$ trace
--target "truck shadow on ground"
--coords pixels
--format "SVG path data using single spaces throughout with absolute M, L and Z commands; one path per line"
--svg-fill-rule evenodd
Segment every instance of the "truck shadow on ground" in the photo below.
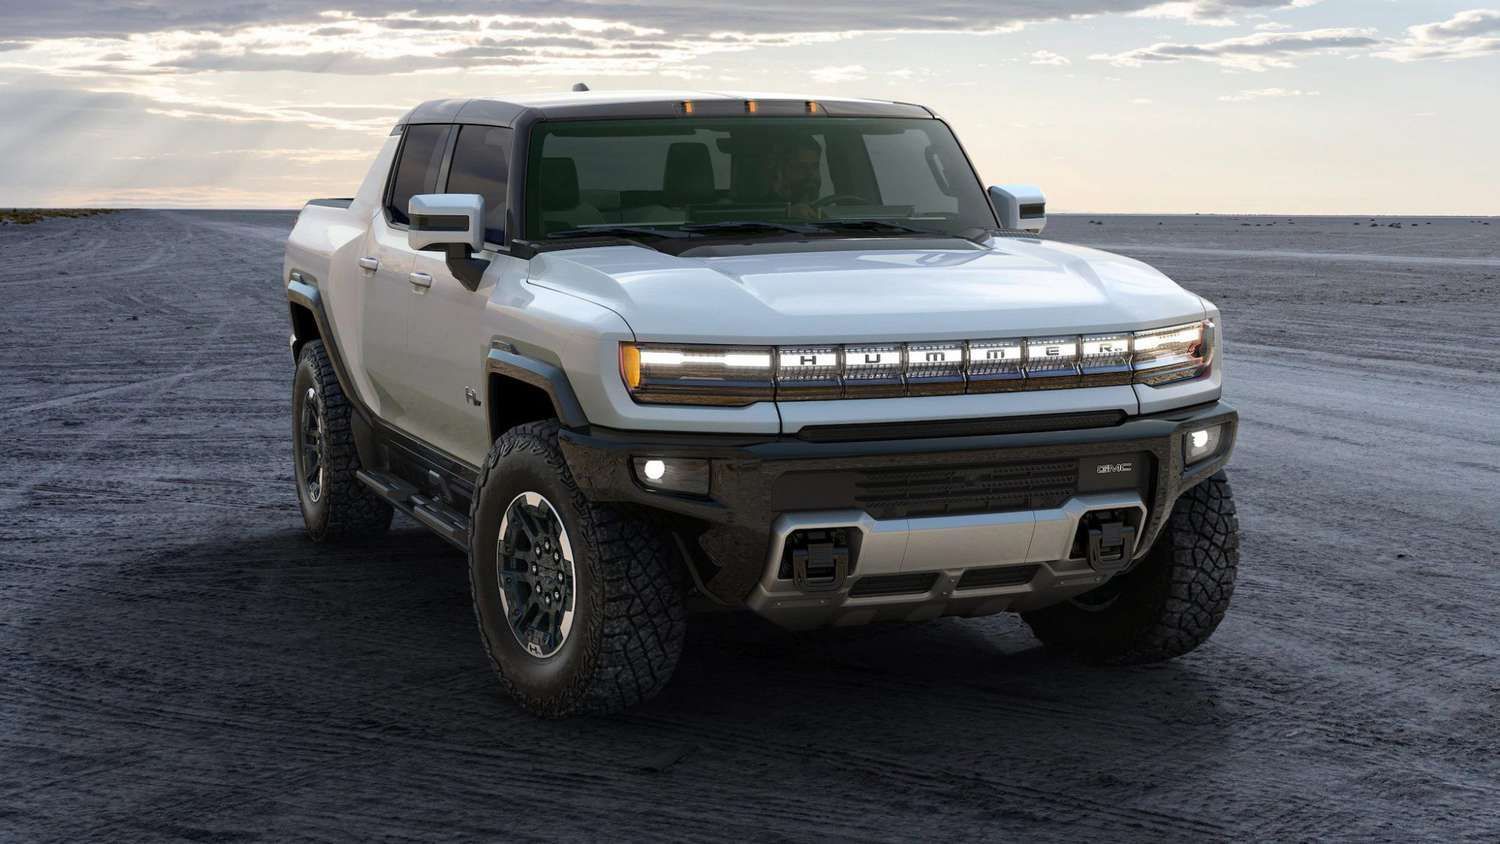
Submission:
M 289 531 L 153 552 L 106 570 L 107 583 L 59 593 L 77 599 L 75 606 L 54 606 L 28 626 L 39 660 L 76 661 L 82 690 L 68 689 L 67 700 L 98 733 L 174 745 L 212 768 L 222 754 L 228 781 L 244 775 L 247 755 L 301 756 L 336 767 L 350 755 L 387 754 L 405 768 L 464 768 L 465 778 L 489 764 L 552 767 L 564 779 L 613 771 L 624 777 L 690 768 L 728 778 L 799 775 L 806 765 L 879 769 L 939 765 L 961 770 L 1025 758 L 1036 764 L 1057 755 L 1068 776 L 1114 777 L 1108 765 L 1080 771 L 1078 755 L 1085 744 L 1131 746 L 1137 755 L 1168 742 L 1176 755 L 1208 760 L 1221 752 L 1231 719 L 1223 704 L 1222 676 L 1201 674 L 1187 661 L 1138 669 L 1090 669 L 1044 653 L 1013 616 L 791 634 L 744 614 L 696 615 L 675 680 L 659 698 L 624 715 L 555 721 L 533 719 L 502 697 L 478 641 L 462 555 L 417 528 L 403 528 L 365 547 L 323 547 Z M 49 688 L 38 688 L 32 717 L 47 709 Z

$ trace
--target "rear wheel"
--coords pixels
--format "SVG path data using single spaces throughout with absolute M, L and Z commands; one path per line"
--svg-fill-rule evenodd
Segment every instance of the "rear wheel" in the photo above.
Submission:
M 624 511 L 590 502 L 577 488 L 557 443 L 558 423 L 550 420 L 517 426 L 497 440 L 481 469 L 471 509 L 470 584 L 478 623 L 488 653 L 506 691 L 530 713 L 547 717 L 618 711 L 652 697 L 669 681 L 681 651 L 686 626 L 677 559 L 659 528 Z
M 1222 620 L 1232 597 L 1238 562 L 1239 529 L 1230 486 L 1225 473 L 1220 472 L 1182 494 L 1151 550 L 1133 569 L 1068 602 L 1022 615 L 1037 637 L 1049 647 L 1091 662 L 1106 664 L 1139 664 L 1166 660 L 1191 651 L 1207 640 Z
M 393 508 L 354 476 L 360 467 L 350 422 L 352 409 L 342 391 L 321 340 L 308 341 L 300 350 L 293 386 L 293 455 L 298 497 L 308 535 L 316 542 L 375 537 L 387 531 L 393 516 Z

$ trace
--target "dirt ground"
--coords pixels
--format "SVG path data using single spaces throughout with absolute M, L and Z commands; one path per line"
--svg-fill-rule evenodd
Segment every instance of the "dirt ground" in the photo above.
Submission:
M 474 629 L 461 555 L 401 517 L 387 542 L 354 551 L 313 546 L 303 538 L 290 471 L 289 360 L 279 253 L 293 215 L 279 212 L 128 212 L 0 228 L 0 419 L 10 432 L 0 450 L 0 841 L 635 838 L 731 839 L 1500 839 L 1500 307 L 1500 220 L 1370 218 L 1058 217 L 1048 235 L 1113 248 L 1152 262 L 1224 309 L 1230 399 L 1243 413 L 1242 437 L 1230 468 L 1245 535 L 1239 585 L 1228 619 L 1208 646 L 1169 665 L 1097 671 L 1048 656 L 1014 617 L 794 636 L 737 616 L 697 618 L 675 683 L 653 703 L 624 716 L 557 722 L 533 721 L 499 696 Z

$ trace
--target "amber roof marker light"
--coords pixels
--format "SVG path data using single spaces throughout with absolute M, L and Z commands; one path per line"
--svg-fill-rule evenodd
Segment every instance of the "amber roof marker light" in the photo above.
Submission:
M 758 102 L 754 100 L 747 100 L 745 103 L 745 111 L 750 114 L 755 114 L 758 112 L 759 106 Z

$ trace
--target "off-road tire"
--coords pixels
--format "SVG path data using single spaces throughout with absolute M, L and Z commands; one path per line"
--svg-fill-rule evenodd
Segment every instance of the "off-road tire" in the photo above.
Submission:
M 1229 481 L 1222 471 L 1181 494 L 1151 550 L 1134 568 L 1104 586 L 1073 601 L 1021 615 L 1046 647 L 1095 664 L 1124 665 L 1158 662 L 1185 654 L 1205 642 L 1220 624 L 1231 601 L 1238 562 L 1239 529 Z
M 388 531 L 393 515 L 393 507 L 356 478 L 360 465 L 351 427 L 352 409 L 341 388 L 321 340 L 311 340 L 301 348 L 294 377 L 292 411 L 294 472 L 299 500 L 308 536 L 315 542 L 362 540 L 378 537 Z M 318 499 L 313 501 L 303 474 L 302 413 L 309 389 L 315 391 L 319 401 L 316 412 L 321 418 L 324 474 Z
M 686 634 L 681 565 L 661 529 L 622 510 L 589 501 L 579 490 L 559 446 L 556 419 L 518 425 L 497 439 L 479 472 L 470 512 L 470 583 L 476 618 L 488 654 L 505 691 L 526 710 L 541 717 L 558 718 L 579 714 L 617 712 L 651 698 L 665 686 L 674 672 Z M 510 503 L 523 492 L 537 492 L 550 503 L 572 543 L 574 616 L 571 631 L 555 653 L 542 659 L 525 651 L 506 619 L 499 593 L 499 524 Z

